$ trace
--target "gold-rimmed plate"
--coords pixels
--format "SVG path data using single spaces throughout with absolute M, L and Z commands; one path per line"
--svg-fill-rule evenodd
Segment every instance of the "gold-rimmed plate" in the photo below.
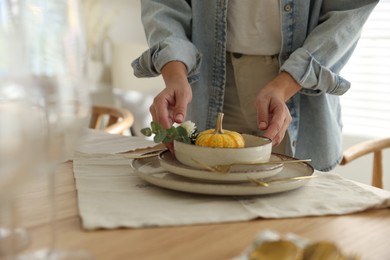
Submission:
M 191 178 L 201 181 L 212 182 L 224 183 L 243 182 L 248 182 L 248 178 L 257 179 L 261 179 L 270 177 L 274 176 L 280 172 L 283 168 L 283 164 L 255 165 L 235 165 L 231 172 L 225 173 L 214 172 L 204 169 L 199 169 L 188 166 L 181 163 L 168 151 L 162 152 L 159 156 L 161 167 L 168 171 L 173 173 L 184 177 Z M 273 153 L 270 160 L 276 161 L 280 161 L 283 159 L 279 156 Z
M 150 158 L 136 159 L 132 161 L 131 165 L 136 175 L 143 180 L 156 186 L 172 190 L 191 193 L 212 195 L 233 196 L 258 195 L 270 194 L 284 192 L 300 188 L 310 181 L 310 179 L 293 180 L 273 182 L 272 184 L 267 187 L 256 186 L 256 185 L 250 182 L 228 183 L 206 182 L 177 175 L 168 171 L 161 166 L 161 160 L 155 156 Z M 300 163 L 285 164 L 281 171 L 275 176 L 266 179 L 274 179 L 292 177 L 313 175 L 314 171 L 313 167 L 309 164 L 305 162 Z M 285 159 L 295 159 L 290 157 L 285 157 Z

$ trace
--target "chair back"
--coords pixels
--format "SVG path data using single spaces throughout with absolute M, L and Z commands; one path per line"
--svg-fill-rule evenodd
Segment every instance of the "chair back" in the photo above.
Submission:
M 390 147 L 390 137 L 384 137 L 386 138 L 381 138 L 370 140 L 363 142 L 357 144 L 349 148 L 344 151 L 342 160 L 340 165 L 344 165 L 348 164 L 356 159 L 361 157 L 367 154 L 373 153 L 373 164 L 372 181 L 372 185 L 379 188 L 383 188 L 383 161 L 382 157 L 383 157 L 382 151 L 385 149 Z
M 131 132 L 131 128 L 134 122 L 134 117 L 132 113 L 126 109 L 122 108 L 104 106 L 100 106 L 94 105 L 91 109 L 91 115 L 89 123 L 89 128 L 102 130 L 109 133 L 114 134 L 125 134 L 127 130 Z

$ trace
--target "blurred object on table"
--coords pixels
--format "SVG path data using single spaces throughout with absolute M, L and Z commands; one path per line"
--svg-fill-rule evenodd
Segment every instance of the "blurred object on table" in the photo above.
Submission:
M 312 241 L 292 233 L 281 234 L 271 230 L 264 230 L 258 234 L 252 244 L 247 247 L 241 255 L 232 259 L 233 260 L 358 260 L 362 258 L 354 254 L 348 254 L 343 250 L 334 242 L 329 240 L 319 241 Z

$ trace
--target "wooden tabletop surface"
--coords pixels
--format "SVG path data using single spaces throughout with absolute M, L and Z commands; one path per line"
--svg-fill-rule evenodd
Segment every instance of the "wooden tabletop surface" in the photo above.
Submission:
M 383 260 L 390 259 L 390 209 L 372 210 L 355 214 L 339 216 L 309 217 L 285 219 L 260 219 L 251 221 L 215 224 L 152 228 L 122 229 L 87 231 L 83 230 L 77 208 L 77 195 L 72 170 L 72 163 L 68 162 L 61 165 L 56 173 L 57 221 L 55 228 L 57 235 L 57 247 L 63 249 L 84 249 L 90 252 L 98 260 L 125 259 L 133 259 L 142 260 L 147 259 L 172 260 L 176 259 L 193 260 L 209 260 L 230 259 L 240 254 L 254 239 L 259 232 L 270 229 L 283 234 L 290 232 L 313 241 L 328 240 L 335 242 L 343 251 L 360 255 L 362 259 Z M 50 241 L 50 227 L 49 222 L 50 204 L 46 198 L 46 186 L 45 178 L 32 180 L 18 197 L 19 221 L 20 225 L 28 228 L 32 241 L 26 252 L 46 247 Z

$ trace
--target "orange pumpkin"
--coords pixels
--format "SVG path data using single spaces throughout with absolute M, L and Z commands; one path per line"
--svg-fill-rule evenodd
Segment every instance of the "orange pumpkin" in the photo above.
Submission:
M 195 145 L 202 146 L 212 147 L 225 148 L 241 148 L 245 146 L 245 142 L 243 137 L 239 133 L 234 131 L 224 130 L 222 126 L 223 117 L 224 113 L 220 112 L 219 111 L 218 115 L 216 127 L 215 129 L 210 129 L 200 132 L 195 141 Z

